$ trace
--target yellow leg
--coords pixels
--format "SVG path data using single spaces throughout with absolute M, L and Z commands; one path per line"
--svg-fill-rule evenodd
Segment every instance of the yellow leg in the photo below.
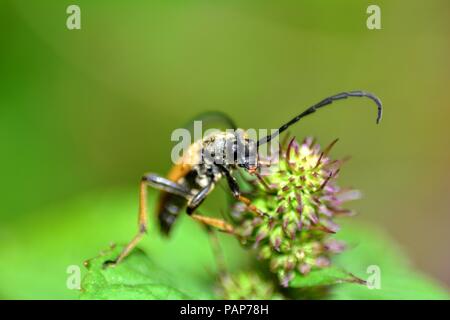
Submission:
M 195 220 L 200 222 L 208 226 L 211 226 L 216 228 L 224 232 L 229 233 L 234 233 L 234 228 L 229 224 L 225 221 L 221 219 L 218 219 L 205 216 L 196 214 L 192 214 L 191 217 Z
M 251 212 L 258 215 L 258 216 L 271 218 L 268 214 L 258 209 L 255 205 L 251 203 L 251 200 L 242 195 L 237 196 L 237 200 L 245 204 L 246 206 L 249 210 Z
M 136 246 L 147 232 L 148 221 L 147 206 L 147 181 L 143 178 L 140 184 L 139 206 L 138 223 L 138 231 L 134 238 L 132 239 L 122 251 L 119 256 L 114 262 L 113 264 L 117 264 L 121 262 Z

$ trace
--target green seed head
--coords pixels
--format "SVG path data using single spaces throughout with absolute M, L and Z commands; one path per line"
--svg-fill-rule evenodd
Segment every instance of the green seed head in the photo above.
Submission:
M 227 275 L 221 278 L 219 290 L 219 293 L 223 299 L 228 300 L 267 300 L 282 299 L 281 295 L 275 292 L 275 288 L 274 284 L 263 279 L 253 272 L 242 272 L 234 275 Z
M 258 217 L 247 211 L 246 207 L 240 204 L 235 206 L 234 214 L 240 221 L 237 231 L 243 243 L 250 245 L 256 250 L 260 259 L 268 260 L 271 270 L 277 273 L 280 281 L 284 286 L 288 286 L 289 282 L 296 274 L 305 275 L 315 268 L 324 268 L 330 265 L 330 255 L 342 250 L 344 245 L 330 239 L 330 235 L 338 231 L 338 227 L 333 220 L 336 216 L 352 213 L 342 208 L 343 202 L 359 197 L 357 191 L 337 187 L 336 180 L 342 161 L 332 161 L 327 154 L 335 142 L 321 152 L 319 145 L 315 144 L 312 139 L 308 138 L 300 145 L 293 138 L 288 146 L 281 153 L 279 162 L 270 168 L 264 179 L 274 192 L 269 192 L 260 184 L 256 184 L 255 189 L 250 197 L 255 205 L 262 211 L 268 214 L 269 218 Z

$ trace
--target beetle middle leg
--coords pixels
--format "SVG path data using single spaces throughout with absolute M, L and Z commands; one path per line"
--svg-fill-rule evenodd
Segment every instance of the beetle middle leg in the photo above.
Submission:
M 234 228 L 224 220 L 196 214 L 193 214 L 196 210 L 202 203 L 210 192 L 214 187 L 214 183 L 211 182 L 190 199 L 186 210 L 187 214 L 193 218 L 193 219 L 203 223 L 205 225 L 214 227 L 220 230 L 229 233 L 234 233 Z
M 224 254 L 221 248 L 219 239 L 216 234 L 214 229 L 207 225 L 204 225 L 205 228 L 208 234 L 210 243 L 211 245 L 213 255 L 216 261 L 217 269 L 218 269 L 219 277 L 223 277 L 227 274 L 227 270 L 225 260 Z
M 195 220 L 200 222 L 206 225 L 207 226 L 211 226 L 216 228 L 226 233 L 230 233 L 230 234 L 234 233 L 234 228 L 228 223 L 222 219 L 214 218 L 206 216 L 196 214 L 192 214 L 191 217 Z

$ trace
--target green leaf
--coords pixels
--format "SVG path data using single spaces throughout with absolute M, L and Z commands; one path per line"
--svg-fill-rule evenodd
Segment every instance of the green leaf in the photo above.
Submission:
M 339 267 L 332 266 L 326 268 L 313 270 L 307 274 L 303 275 L 296 273 L 296 277 L 289 282 L 289 287 L 296 288 L 301 288 L 317 286 L 325 286 L 343 283 L 347 282 L 350 283 L 364 283 L 364 281 L 347 272 Z
M 0 297 L 7 299 L 75 299 L 79 297 L 79 290 L 68 288 L 67 283 L 69 266 L 79 266 L 83 277 L 87 271 L 82 262 L 89 258 L 97 256 L 100 251 L 111 243 L 126 244 L 134 235 L 137 229 L 136 221 L 138 206 L 136 190 L 117 188 L 98 192 L 92 192 L 88 195 L 80 197 L 31 213 L 25 217 L 0 224 Z M 143 249 L 150 258 L 169 275 L 175 288 L 196 299 L 209 299 L 214 297 L 214 286 L 217 274 L 216 265 L 207 234 L 201 226 L 186 215 L 180 216 L 169 238 L 160 236 L 153 211 L 156 192 L 149 192 L 149 233 L 137 246 Z M 219 234 L 220 239 L 227 263 L 232 271 L 239 270 L 248 264 L 250 258 L 245 250 L 241 249 L 237 240 L 225 234 Z
M 337 234 L 337 238 L 346 242 L 348 247 L 346 251 L 336 256 L 333 263 L 333 267 L 312 271 L 306 276 L 298 276 L 291 281 L 290 286 L 297 288 L 309 288 L 320 285 L 333 285 L 328 292 L 327 299 L 449 299 L 450 295 L 447 290 L 432 279 L 414 268 L 405 254 L 405 250 L 400 248 L 398 244 L 381 229 L 371 226 L 349 222 L 342 224 L 341 231 Z M 380 271 L 380 289 L 370 289 L 363 281 L 372 282 L 374 274 L 374 267 Z M 305 298 L 303 291 L 298 293 L 297 298 Z
M 379 268 L 380 274 L 380 289 L 370 289 L 365 285 L 343 284 L 335 286 L 331 292 L 330 299 L 450 299 L 448 291 L 432 279 L 418 271 L 410 262 L 405 254 L 405 250 L 399 247 L 397 243 L 381 229 L 364 225 L 347 223 L 342 225 L 342 229 L 337 236 L 347 242 L 348 248 L 345 252 L 337 256 L 335 263 L 346 268 L 346 269 L 362 279 L 370 282 L 374 273 L 369 267 Z
M 86 262 L 88 272 L 83 280 L 80 298 L 83 299 L 172 299 L 192 299 L 195 298 L 174 288 L 174 285 L 170 283 L 168 275 L 162 272 L 147 256 L 142 250 L 136 250 L 120 264 L 116 266 L 105 266 L 105 262 L 110 261 L 116 258 L 122 249 L 121 247 L 115 247 Z
M 97 192 L 31 214 L 27 217 L 4 222 L 0 226 L 0 297 L 7 299 L 66 299 L 77 298 L 80 294 L 78 290 L 72 290 L 67 287 L 68 266 L 79 265 L 83 274 L 91 273 L 81 265 L 85 259 L 96 256 L 101 249 L 112 242 L 126 244 L 136 232 L 136 221 L 137 203 L 135 190 L 116 189 L 103 192 Z M 338 238 L 345 240 L 349 248 L 335 260 L 336 265 L 364 280 L 368 279 L 367 266 L 378 265 L 381 271 L 381 290 L 370 290 L 366 286 L 354 284 L 340 284 L 333 286 L 329 298 L 334 299 L 449 299 L 448 291 L 433 280 L 419 272 L 411 265 L 403 252 L 389 236 L 379 229 L 350 222 L 342 225 Z M 151 279 L 160 274 L 168 276 L 170 280 L 157 283 L 165 290 L 156 290 L 157 295 L 167 291 L 167 296 L 182 294 L 195 299 L 210 299 L 215 297 L 214 288 L 217 272 L 207 235 L 201 227 L 186 216 L 181 216 L 169 238 L 163 238 L 159 234 L 152 214 L 149 233 L 139 245 L 149 257 L 144 259 L 143 253 L 135 250 L 111 275 L 127 270 L 135 274 L 142 274 Z M 240 247 L 236 240 L 228 235 L 219 235 L 227 263 L 232 272 L 245 269 L 252 255 Z M 142 280 L 140 284 L 131 282 L 124 285 L 135 285 L 135 298 L 148 298 L 147 292 L 140 289 L 149 283 Z M 92 281 L 96 293 L 89 296 L 88 290 L 81 295 L 85 299 L 92 298 L 101 299 L 104 293 Z M 149 207 L 154 208 L 154 193 L 150 192 Z M 83 282 L 82 286 L 89 290 L 89 283 Z

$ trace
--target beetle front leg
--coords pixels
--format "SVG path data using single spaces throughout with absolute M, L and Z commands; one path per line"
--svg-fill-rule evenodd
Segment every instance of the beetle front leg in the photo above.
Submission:
M 252 204 L 251 200 L 241 194 L 239 186 L 236 180 L 231 174 L 229 170 L 225 167 L 221 165 L 219 167 L 225 176 L 227 180 L 227 182 L 230 188 L 235 199 L 245 204 L 250 211 L 262 217 L 266 217 L 271 218 L 268 214 L 264 212 L 259 209 L 253 204 Z

